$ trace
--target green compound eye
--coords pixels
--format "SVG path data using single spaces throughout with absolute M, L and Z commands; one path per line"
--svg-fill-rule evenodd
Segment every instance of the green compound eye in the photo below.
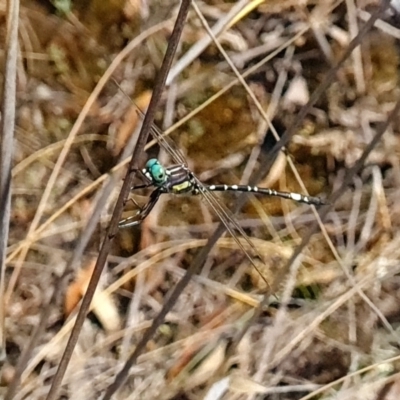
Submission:
M 166 179 L 166 175 L 165 168 L 159 163 L 157 159 L 150 159 L 146 164 L 146 168 L 148 171 L 152 179 L 156 185 L 159 185 L 164 183 Z

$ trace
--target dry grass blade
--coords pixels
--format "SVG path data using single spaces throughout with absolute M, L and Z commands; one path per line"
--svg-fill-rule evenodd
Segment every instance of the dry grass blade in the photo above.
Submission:
M 0 207 L 1 211 L 0 232 L 0 261 L 1 265 L 0 280 L 0 363 L 4 362 L 6 357 L 5 316 L 5 308 L 6 304 L 5 293 L 5 287 L 6 251 L 8 243 L 10 218 L 11 188 L 11 172 L 15 123 L 16 91 L 17 62 L 18 52 L 19 3 L 19 0 L 12 0 L 7 3 L 8 6 L 6 19 L 7 23 L 7 27 L 5 46 L 5 65 L 3 81 L 3 92 L 1 122 L 0 176 Z

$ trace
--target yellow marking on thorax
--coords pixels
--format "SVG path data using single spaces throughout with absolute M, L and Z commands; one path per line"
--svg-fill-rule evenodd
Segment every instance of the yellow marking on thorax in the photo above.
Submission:
M 185 192 L 186 191 L 192 187 L 191 183 L 188 181 L 186 181 L 180 184 L 176 185 L 175 184 L 172 188 L 172 192 L 178 194 L 181 192 Z

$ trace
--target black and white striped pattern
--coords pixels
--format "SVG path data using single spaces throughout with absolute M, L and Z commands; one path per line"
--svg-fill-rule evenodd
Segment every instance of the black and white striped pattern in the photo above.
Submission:
M 307 196 L 292 192 L 282 192 L 267 188 L 261 188 L 256 186 L 236 185 L 210 185 L 205 187 L 211 191 L 226 191 L 245 192 L 265 195 L 279 197 L 292 200 L 301 203 L 316 205 L 322 205 L 323 201 L 317 197 Z

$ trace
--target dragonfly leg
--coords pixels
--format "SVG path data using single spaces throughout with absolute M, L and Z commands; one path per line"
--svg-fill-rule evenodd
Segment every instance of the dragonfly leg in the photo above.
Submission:
M 135 206 L 136 207 L 141 210 L 141 208 L 139 204 L 132 198 L 130 198 L 126 201 L 131 201 Z
M 147 183 L 149 184 L 138 185 L 131 187 L 131 189 L 129 190 L 134 190 L 146 188 L 153 185 L 150 184 L 152 183 Z M 125 208 L 127 201 L 132 201 L 135 205 L 137 207 L 140 209 L 140 207 L 137 203 L 133 198 L 128 198 L 130 199 L 125 200 L 124 205 Z
M 152 183 L 151 182 L 141 185 L 132 186 L 130 190 L 136 190 L 146 188 L 152 186 Z
M 135 168 L 131 170 L 130 173 L 135 173 L 139 172 L 142 178 L 144 178 L 145 183 L 144 184 L 131 187 L 131 190 L 146 188 L 150 186 L 152 186 L 152 182 L 149 179 L 141 169 L 140 169 Z
M 138 225 L 144 220 L 154 207 L 158 200 L 160 196 L 163 192 L 159 189 L 155 189 L 151 194 L 149 200 L 144 207 L 140 208 L 140 209 L 135 215 L 122 220 L 119 223 L 119 228 L 125 228 Z M 137 206 L 137 203 L 132 199 L 132 200 Z

